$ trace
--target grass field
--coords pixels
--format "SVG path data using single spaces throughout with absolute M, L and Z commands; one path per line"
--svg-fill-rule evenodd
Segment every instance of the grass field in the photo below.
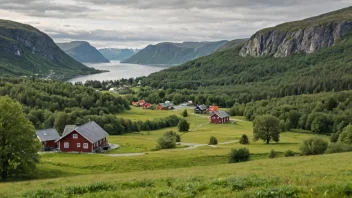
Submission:
M 191 197 L 201 196 L 212 197 L 254 196 L 257 192 L 264 194 L 274 188 L 280 189 L 278 193 L 291 191 L 295 194 L 313 197 L 322 192 L 322 188 L 329 189 L 329 196 L 344 195 L 345 191 L 340 184 L 344 181 L 351 181 L 352 173 L 352 167 L 347 167 L 352 157 L 351 153 L 310 157 L 283 158 L 283 152 L 289 149 L 298 152 L 300 143 L 304 140 L 316 135 L 303 131 L 293 131 L 280 133 L 280 142 L 267 145 L 262 141 L 252 142 L 248 145 L 242 145 L 236 142 L 244 133 L 252 139 L 252 123 L 244 120 L 240 117 L 232 117 L 237 120 L 236 124 L 229 124 L 219 125 L 209 124 L 206 116 L 193 115 L 190 110 L 186 120 L 191 123 L 191 130 L 187 133 L 180 133 L 182 142 L 197 144 L 207 144 L 211 136 L 217 137 L 219 143 L 230 142 L 229 144 L 219 144 L 216 148 L 205 145 L 189 150 L 181 147 L 169 150 L 155 151 L 157 139 L 167 131 L 177 131 L 176 127 L 152 131 L 145 131 L 118 136 L 109 136 L 109 142 L 122 146 L 105 154 L 73 154 L 57 153 L 43 154 L 38 165 L 38 180 L 0 184 L 0 196 L 55 197 L 68 197 L 72 196 L 93 197 Z M 133 109 L 118 116 L 134 120 L 146 120 L 152 118 L 160 118 L 171 115 L 180 115 L 182 111 L 161 111 L 132 108 Z M 231 149 L 247 147 L 251 154 L 250 162 L 229 165 L 227 156 Z M 279 152 L 278 159 L 267 160 L 267 154 L 272 149 Z M 142 151 L 146 155 L 134 156 L 116 157 L 115 154 L 140 153 Z M 76 189 L 66 189 L 70 185 L 74 185 Z M 320 136 L 328 141 L 329 136 Z M 81 186 L 88 184 L 94 187 Z M 105 183 L 91 183 L 100 181 Z M 308 187 L 313 189 L 313 194 Z

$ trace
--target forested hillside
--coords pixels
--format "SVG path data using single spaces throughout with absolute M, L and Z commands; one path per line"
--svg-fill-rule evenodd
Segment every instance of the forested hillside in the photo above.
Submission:
M 154 45 L 150 45 L 140 51 L 131 57 L 125 60 L 124 62 L 129 63 L 139 64 L 164 65 L 170 65 L 181 64 L 194 59 L 211 54 L 228 42 L 226 41 L 219 41 L 215 42 L 191 42 L 175 43 L 171 43 L 167 42 Z
M 57 44 L 63 51 L 76 60 L 82 63 L 109 63 L 110 61 L 99 52 L 95 47 L 91 46 L 88 42 L 82 41 L 71 41 L 73 42 L 65 43 L 57 43 Z
M 68 83 L 49 81 L 8 78 L 0 78 L 0 96 L 7 95 L 23 104 L 25 112 L 28 118 L 34 125 L 38 129 L 55 127 L 62 134 L 65 125 L 80 124 L 86 123 L 90 120 L 94 120 L 106 130 L 109 134 L 120 134 L 142 130 L 152 130 L 167 127 L 178 125 L 179 118 L 175 116 L 166 117 L 162 119 L 156 119 L 144 122 L 135 122 L 115 116 L 121 112 L 130 109 L 129 102 L 124 98 L 114 96 L 108 93 L 102 93 L 94 89 L 79 85 L 74 85 Z
M 12 76 L 33 75 L 35 74 L 41 77 L 52 79 L 61 79 L 81 75 L 86 75 L 99 72 L 99 71 L 88 67 L 76 61 L 62 51 L 53 41 L 49 36 L 31 26 L 11 21 L 4 20 L 0 20 L 0 76 Z
M 242 57 L 238 54 L 242 46 L 215 53 L 211 55 L 186 63 L 180 66 L 161 71 L 153 74 L 143 79 L 143 83 L 156 88 L 173 89 L 189 89 L 193 93 L 220 95 L 224 94 L 229 96 L 234 101 L 242 103 L 269 98 L 305 94 L 311 94 L 323 92 L 348 90 L 352 89 L 352 35 L 347 35 L 339 40 L 333 47 L 325 48 L 315 53 L 309 54 L 299 54 L 283 58 L 276 58 L 269 56 L 264 56 L 255 58 L 251 57 Z

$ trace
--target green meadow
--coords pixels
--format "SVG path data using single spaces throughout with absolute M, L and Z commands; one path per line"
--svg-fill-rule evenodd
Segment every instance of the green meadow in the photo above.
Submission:
M 222 125 L 210 124 L 206 115 L 194 115 L 191 108 L 186 119 L 191 125 L 191 130 L 186 133 L 180 133 L 182 144 L 175 149 L 163 150 L 156 150 L 157 140 L 167 131 L 177 131 L 177 127 L 151 131 L 145 131 L 118 136 L 109 136 L 109 143 L 121 145 L 118 149 L 99 154 L 46 153 L 41 155 L 41 160 L 38 166 L 37 180 L 27 181 L 16 181 L 0 184 L 0 197 L 129 197 L 269 197 L 271 192 L 280 197 L 315 197 L 319 195 L 325 195 L 325 197 L 347 197 L 351 189 L 352 173 L 352 167 L 349 163 L 352 159 L 351 153 L 303 157 L 298 155 L 290 158 L 284 158 L 282 153 L 289 149 L 298 153 L 300 144 L 304 140 L 317 135 L 304 131 L 292 131 L 280 133 L 280 142 L 267 145 L 263 141 L 252 142 L 252 123 L 241 117 L 231 117 L 237 122 Z M 182 110 L 165 111 L 151 110 L 145 110 L 138 108 L 133 109 L 117 116 L 134 120 L 145 120 L 153 118 L 160 118 L 171 115 L 181 116 Z M 247 147 L 251 154 L 250 161 L 236 164 L 228 164 L 228 154 L 232 148 L 242 148 Z M 244 133 L 250 138 L 250 145 L 242 145 L 237 142 Z M 220 144 L 213 147 L 207 146 L 210 136 L 215 136 Z M 278 152 L 278 159 L 267 159 L 267 154 L 272 149 Z M 140 153 L 136 156 L 120 156 L 121 154 L 130 155 L 134 153 Z M 328 141 L 329 136 L 319 136 Z M 194 148 L 185 146 L 186 145 L 199 145 Z

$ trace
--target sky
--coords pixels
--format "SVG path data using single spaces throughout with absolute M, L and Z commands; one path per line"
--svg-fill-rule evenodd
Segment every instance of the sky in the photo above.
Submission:
M 258 30 L 285 22 L 307 18 L 346 7 L 352 6 L 352 0 L 49 0 L 0 0 L 0 18 L 29 24 L 46 33 L 53 38 L 55 42 L 67 42 L 77 40 L 87 41 L 97 48 L 142 48 L 150 44 L 165 42 L 204 41 L 231 40 L 242 38 L 248 38 Z

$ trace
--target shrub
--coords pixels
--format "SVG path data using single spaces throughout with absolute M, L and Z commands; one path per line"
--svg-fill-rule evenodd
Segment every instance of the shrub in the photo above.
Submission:
M 188 113 L 186 108 L 182 113 L 183 118 L 184 117 L 188 117 Z
M 218 143 L 217 138 L 213 136 L 210 138 L 209 145 L 217 145 Z
M 342 143 L 338 142 L 340 143 L 333 143 L 329 145 L 325 153 L 329 154 L 332 153 L 350 152 L 352 151 L 352 145 Z
M 274 149 L 273 149 L 269 152 L 268 157 L 269 158 L 275 158 L 276 157 L 276 153 Z
M 164 134 L 164 136 L 158 139 L 158 149 L 167 149 L 176 148 L 176 137 L 174 136 L 165 136 Z
M 165 133 L 164 136 L 171 136 L 175 137 L 176 141 L 177 142 L 181 142 L 181 138 L 180 135 L 175 132 L 171 131 L 169 131 Z
M 188 132 L 190 127 L 190 125 L 186 120 L 182 119 L 181 119 L 178 124 L 179 133 L 180 132 Z
M 348 125 L 346 128 L 345 127 L 343 131 L 340 135 L 339 138 L 339 142 L 347 144 L 352 144 L 352 125 Z
M 287 150 L 284 154 L 285 157 L 294 157 L 295 155 L 295 153 L 291 150 Z
M 229 155 L 229 163 L 235 163 L 239 162 L 248 161 L 250 156 L 249 150 L 245 148 L 240 148 L 242 149 L 232 149 Z
M 300 150 L 302 155 L 312 155 L 323 154 L 326 150 L 328 146 L 328 142 L 323 140 L 324 139 L 318 138 L 310 138 L 310 139 L 303 141 L 302 145 L 300 146 Z
M 244 133 L 240 139 L 240 144 L 249 144 L 249 140 L 247 136 L 246 136 Z

